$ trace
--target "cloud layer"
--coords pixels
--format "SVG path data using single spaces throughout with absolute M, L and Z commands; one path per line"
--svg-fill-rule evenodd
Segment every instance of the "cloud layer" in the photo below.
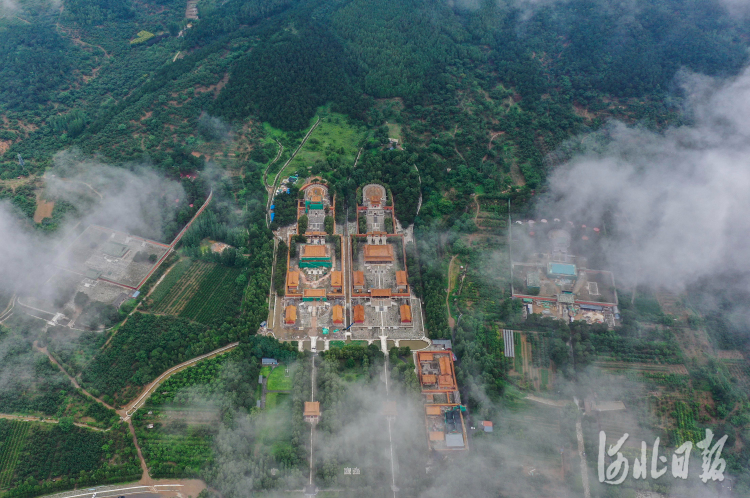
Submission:
M 615 226 L 608 227 L 615 235 L 607 248 L 611 265 L 626 277 L 635 275 L 652 283 L 678 289 L 699 278 L 728 271 L 750 272 L 750 261 L 747 257 L 750 222 L 746 213 L 750 210 L 750 108 L 750 69 L 735 78 L 722 83 L 703 77 L 683 76 L 683 87 L 689 96 L 687 114 L 692 120 L 692 124 L 669 129 L 661 134 L 613 121 L 606 129 L 606 145 L 598 147 L 586 146 L 582 152 L 550 175 L 550 191 L 543 206 L 545 212 L 552 209 L 574 219 L 604 221 L 605 212 L 612 214 Z

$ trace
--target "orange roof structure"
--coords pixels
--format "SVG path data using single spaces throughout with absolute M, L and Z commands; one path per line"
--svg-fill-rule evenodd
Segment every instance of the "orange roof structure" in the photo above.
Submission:
M 425 384 L 436 384 L 437 382 L 437 377 L 436 375 L 428 374 L 424 374 L 426 375 L 422 375 L 422 383 Z
M 343 280 L 341 271 L 332 271 L 331 274 L 331 285 L 334 287 L 342 287 L 342 282 Z
M 324 245 L 308 245 L 303 246 L 302 257 L 304 258 L 309 257 L 318 258 L 327 256 L 326 249 Z
M 366 263 L 370 262 L 374 263 L 381 262 L 394 262 L 394 253 L 393 246 L 389 244 L 383 245 L 366 244 L 364 247 L 364 258 Z
M 332 307 L 332 319 L 333 323 L 342 324 L 343 322 L 343 310 L 342 306 L 337 305 Z
M 436 405 L 427 405 L 426 407 L 425 405 L 426 414 L 429 415 L 440 415 L 441 413 L 440 407 Z
M 307 289 L 303 290 L 303 297 L 326 297 L 326 290 L 324 289 Z
M 303 417 L 316 417 L 320 416 L 320 402 L 304 402 L 304 408 Z
M 401 320 L 402 323 L 410 323 L 412 322 L 412 318 L 411 309 L 409 305 L 404 304 L 400 306 L 400 310 Z
M 291 271 L 287 273 L 287 287 L 295 288 L 299 286 L 299 272 L 297 271 Z
M 452 371 L 451 366 L 451 361 L 449 357 L 444 355 L 439 357 L 439 367 L 441 374 L 451 374 Z
M 363 271 L 354 271 L 353 274 L 353 283 L 354 287 L 364 287 L 365 283 L 364 275 Z
M 355 305 L 353 308 L 354 322 L 357 323 L 364 323 L 365 315 L 364 305 Z
M 430 441 L 444 441 L 445 439 L 445 434 L 441 431 L 430 431 L 429 436 Z
M 296 306 L 291 305 L 286 307 L 285 312 L 285 323 L 288 324 L 294 324 L 296 321 L 297 315 L 296 310 Z
M 371 297 L 376 298 L 387 298 L 391 296 L 391 289 L 372 289 L 371 293 Z
M 438 376 L 438 385 L 443 387 L 448 386 L 452 386 L 453 384 L 453 379 L 451 375 L 445 374 L 447 375 L 442 375 Z
M 431 392 L 442 392 L 455 390 L 457 387 L 453 365 L 449 352 L 436 352 L 417 352 L 417 359 L 419 371 L 419 375 L 424 393 Z M 436 373 L 434 362 L 437 362 L 438 371 Z M 431 373 L 423 373 L 426 371 Z
M 319 203 L 322 202 L 322 196 L 320 195 L 312 195 L 311 197 L 311 201 L 315 203 Z
M 396 274 L 396 283 L 398 287 L 407 286 L 408 284 L 408 279 L 407 272 L 405 271 L 397 271 Z

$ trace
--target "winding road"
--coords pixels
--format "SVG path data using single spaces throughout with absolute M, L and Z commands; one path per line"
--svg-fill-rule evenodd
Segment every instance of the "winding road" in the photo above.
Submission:
M 263 180 L 265 188 L 269 191 L 270 196 L 272 186 L 267 183 L 268 172 L 271 166 L 277 162 L 283 152 L 284 148 L 282 144 L 276 139 L 274 139 L 277 143 L 279 147 L 277 155 L 275 159 L 269 163 L 265 171 L 264 170 Z

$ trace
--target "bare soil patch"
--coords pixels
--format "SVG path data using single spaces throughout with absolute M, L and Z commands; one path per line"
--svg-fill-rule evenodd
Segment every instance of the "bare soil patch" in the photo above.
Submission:
M 725 360 L 743 360 L 744 357 L 741 351 L 735 350 L 718 350 L 717 353 L 717 358 Z
M 51 218 L 55 203 L 54 201 L 49 201 L 45 200 L 38 196 L 36 210 L 33 219 L 36 223 L 41 223 L 44 218 Z
M 525 186 L 525 179 L 521 171 L 519 166 L 514 161 L 511 166 L 511 177 L 515 185 L 521 186 Z
M 208 86 L 195 86 L 195 92 L 196 94 L 200 93 L 204 93 L 213 91 L 215 99 L 227 83 L 229 79 L 229 73 L 226 73 L 220 81 L 216 84 Z

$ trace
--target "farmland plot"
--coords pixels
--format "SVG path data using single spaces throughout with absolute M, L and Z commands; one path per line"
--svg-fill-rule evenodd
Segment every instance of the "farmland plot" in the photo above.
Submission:
M 17 421 L 4 421 L 0 424 L 0 436 L 4 436 L 0 445 L 0 487 L 5 488 L 11 483 L 21 447 L 24 441 L 30 425 L 29 423 Z
M 182 307 L 179 316 L 205 324 L 211 323 L 215 317 L 228 314 L 226 309 L 227 305 L 231 305 L 237 285 L 236 280 L 240 273 L 239 269 L 215 265 L 210 272 L 204 273 L 198 286 L 198 290 Z
M 213 271 L 217 265 L 213 263 L 197 261 L 190 264 L 187 268 L 181 266 L 173 268 L 173 272 L 177 270 L 176 279 L 171 285 L 167 293 L 162 298 L 155 302 L 154 312 L 158 313 L 179 315 L 186 305 L 197 292 L 202 284 L 204 277 Z M 169 284 L 167 280 L 171 275 L 171 271 L 156 291 L 155 294 L 161 290 L 162 285 Z

